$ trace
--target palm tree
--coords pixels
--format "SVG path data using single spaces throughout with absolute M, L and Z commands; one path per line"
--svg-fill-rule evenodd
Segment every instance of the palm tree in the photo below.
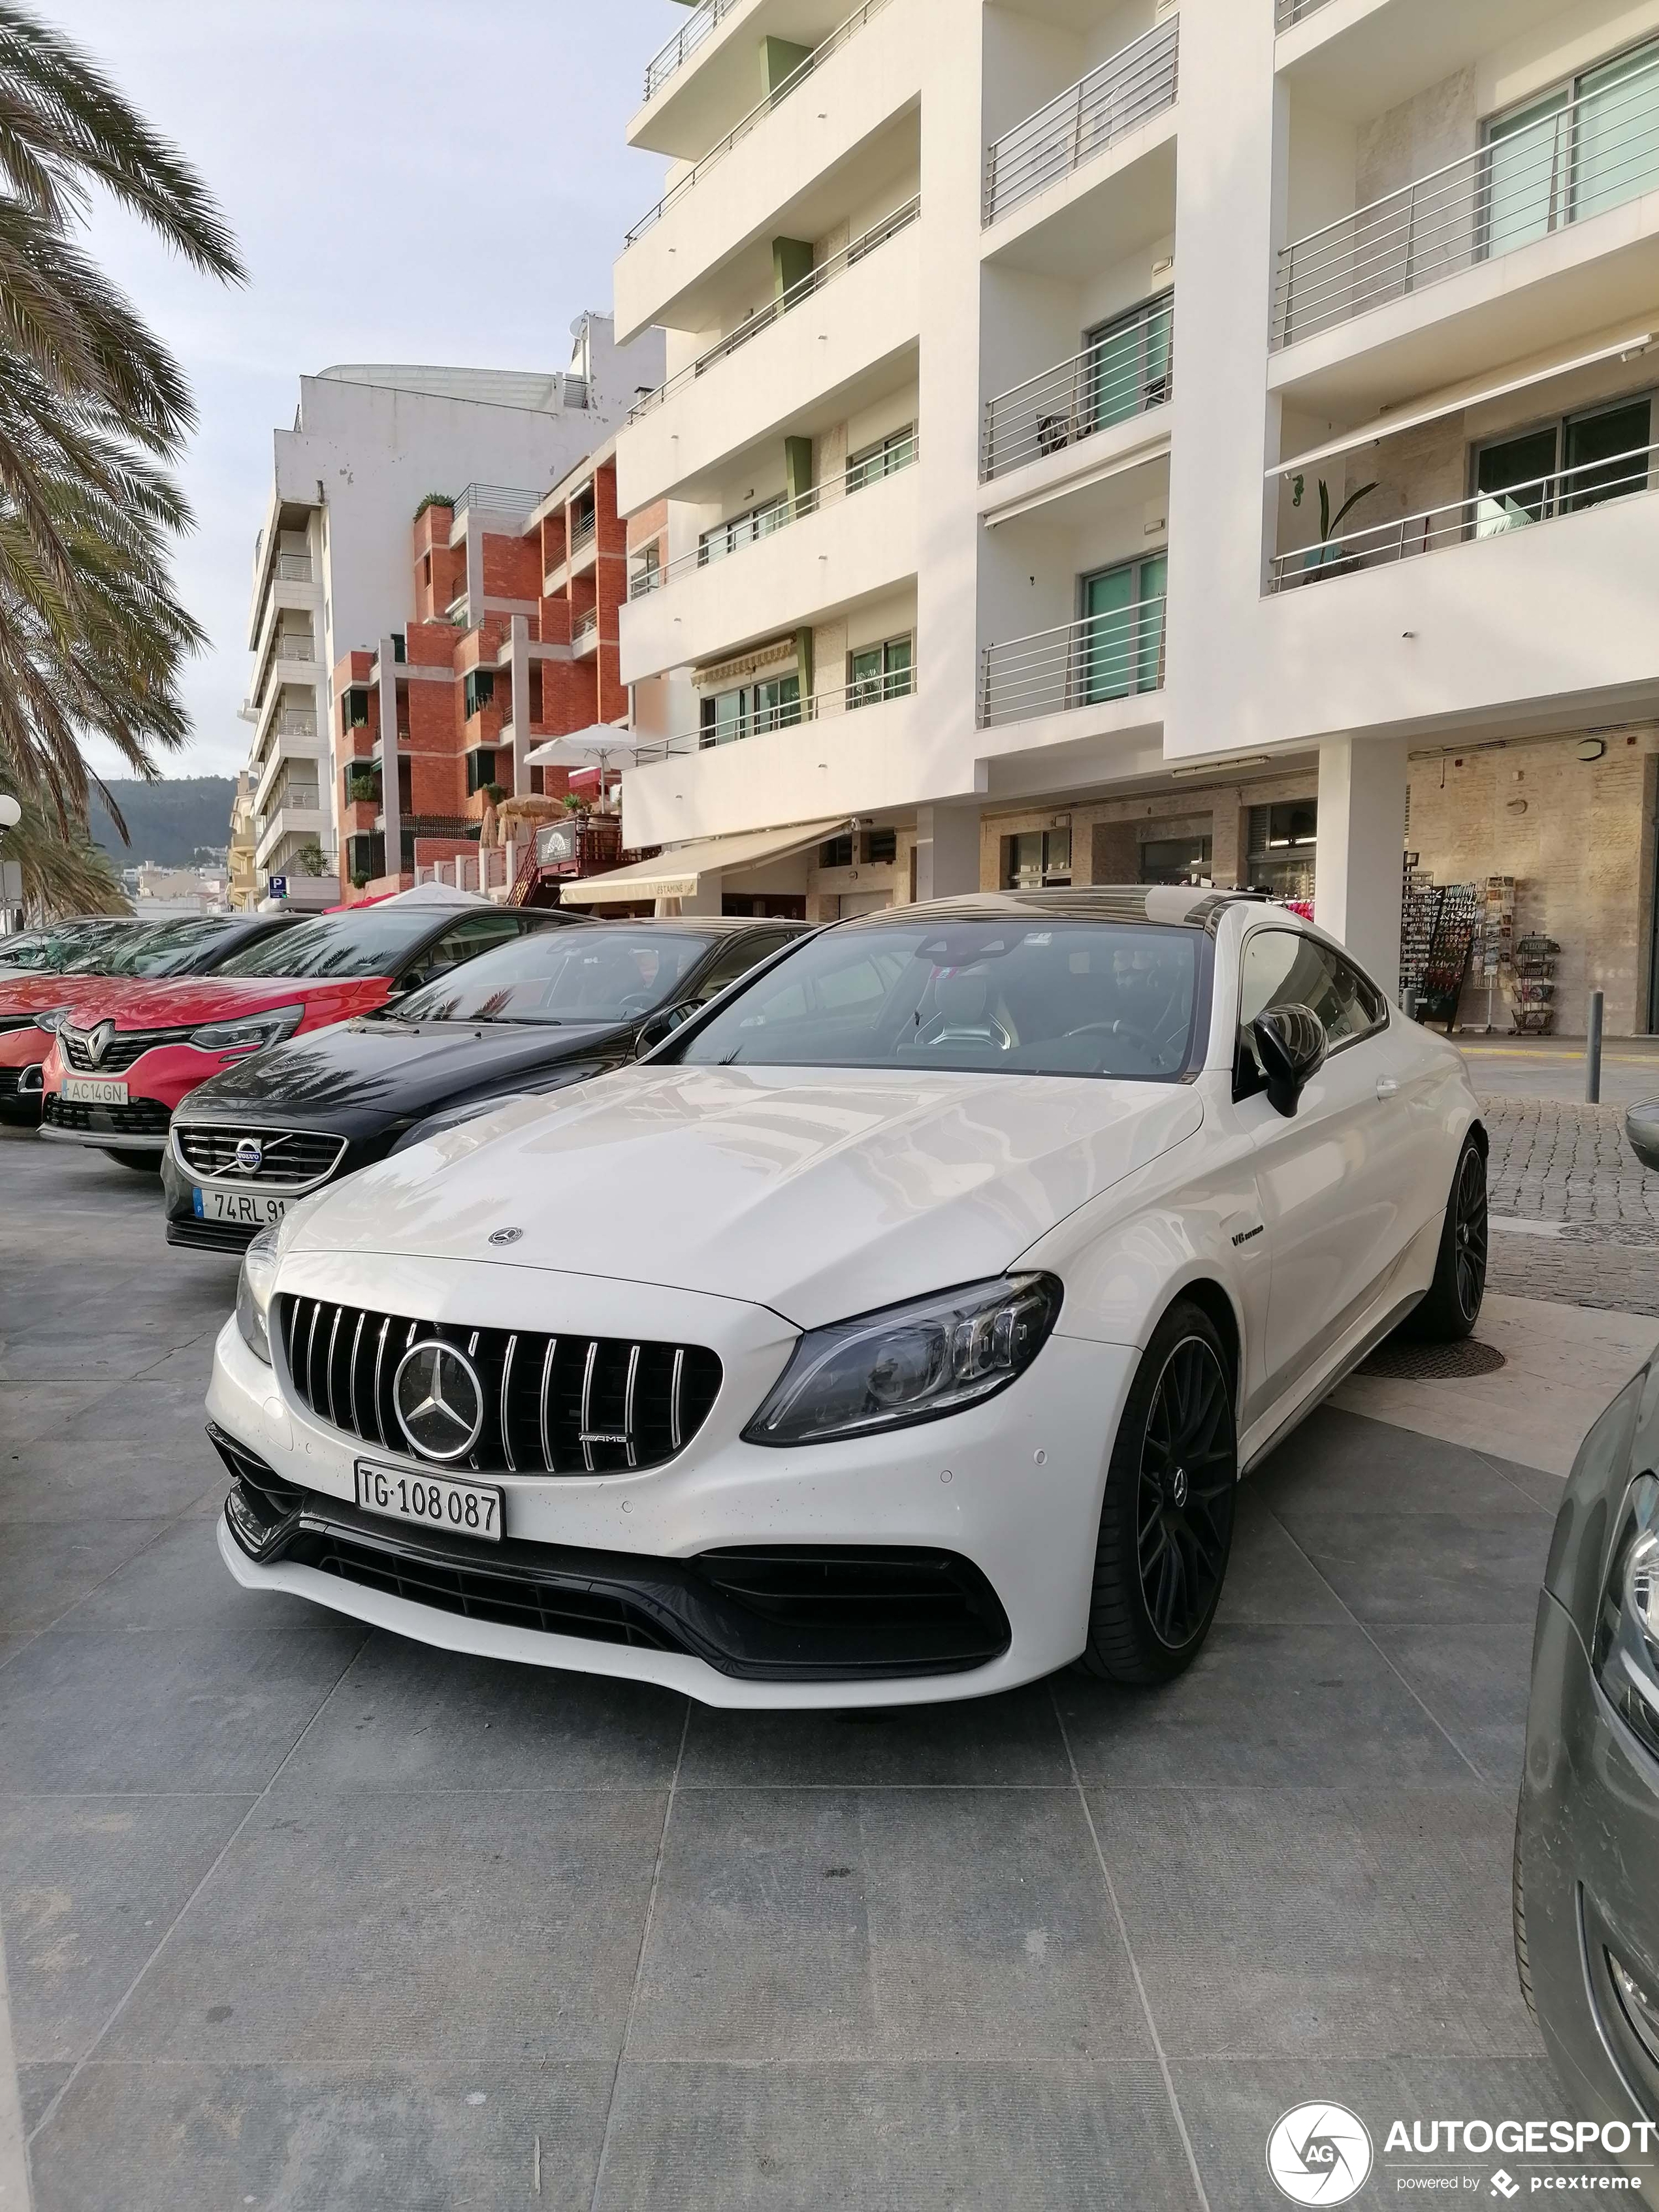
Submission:
M 191 519 L 164 465 L 178 456 L 196 418 L 179 365 L 75 241 L 96 185 L 149 226 L 193 266 L 230 283 L 244 277 L 234 241 L 200 177 L 143 118 L 91 59 L 24 8 L 0 0 L 0 759 L 21 797 L 51 811 L 63 830 L 85 816 L 92 776 L 82 752 L 87 737 L 103 737 L 138 775 L 155 775 L 157 752 L 178 749 L 189 730 L 176 682 L 183 657 L 200 646 L 203 634 L 172 592 L 168 543 Z

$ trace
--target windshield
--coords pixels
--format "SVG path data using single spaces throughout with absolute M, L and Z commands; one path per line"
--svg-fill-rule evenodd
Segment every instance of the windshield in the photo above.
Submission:
M 368 977 L 392 975 L 444 920 L 443 910 L 429 905 L 415 909 L 367 910 L 320 915 L 261 939 L 225 961 L 216 972 L 224 976 L 301 978 Z
M 672 1056 L 691 1064 L 869 1067 L 1060 1074 L 1173 1080 L 1188 1066 L 1198 1000 L 1198 933 L 1189 929 L 1048 920 L 1030 919 L 850 926 L 813 938 L 726 1005 Z
M 242 925 L 227 917 L 214 916 L 177 920 L 129 932 L 100 951 L 92 971 L 102 975 L 156 978 L 177 974 L 193 964 L 215 941 Z
M 682 981 L 706 955 L 710 939 L 644 927 L 596 927 L 540 931 L 478 959 L 399 1002 L 398 1018 L 409 1022 L 458 1020 L 538 1023 L 612 1023 L 635 1019 L 672 1000 Z
M 95 965 L 102 949 L 134 932 L 131 921 L 112 919 L 61 926 L 56 929 L 31 932 L 14 939 L 0 940 L 0 965 L 40 974 L 83 972 Z

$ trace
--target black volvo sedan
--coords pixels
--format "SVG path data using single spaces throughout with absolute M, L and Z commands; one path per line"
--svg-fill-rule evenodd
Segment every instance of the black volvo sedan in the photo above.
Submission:
M 662 1039 L 688 1015 L 805 931 L 798 921 L 696 919 L 595 924 L 538 933 L 473 961 L 388 1007 L 269 1048 L 202 1083 L 176 1110 L 162 1166 L 170 1243 L 238 1250 L 299 1197 L 410 1144 L 513 1098 L 560 1089 L 618 1066 Z

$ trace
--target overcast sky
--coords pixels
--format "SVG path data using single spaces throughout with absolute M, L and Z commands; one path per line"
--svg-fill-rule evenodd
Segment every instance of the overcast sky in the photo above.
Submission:
M 655 198 L 664 164 L 623 144 L 647 59 L 685 17 L 671 0 L 36 0 L 42 12 L 103 64 L 154 126 L 176 142 L 204 175 L 238 234 L 252 278 L 246 291 L 228 291 L 186 270 L 131 224 L 100 206 L 89 236 L 93 250 L 181 360 L 195 392 L 201 422 L 182 474 L 198 526 L 178 555 L 179 591 L 211 641 L 185 679 L 196 738 L 168 773 L 232 773 L 245 762 L 248 730 L 236 717 L 248 676 L 246 636 L 251 547 L 269 495 L 272 428 L 293 419 L 299 375 L 339 362 L 395 360 L 546 370 L 568 365 L 570 320 L 585 308 L 610 307 L 611 264 L 624 230 Z

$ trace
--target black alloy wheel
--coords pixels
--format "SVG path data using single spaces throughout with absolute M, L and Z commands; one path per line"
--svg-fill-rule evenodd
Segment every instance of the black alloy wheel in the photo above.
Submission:
M 1169 1680 L 1189 1665 L 1207 1637 L 1224 1580 L 1233 1534 L 1237 1475 L 1236 1418 L 1231 1366 L 1213 1324 L 1201 1310 L 1182 1301 L 1164 1316 L 1140 1361 L 1114 1445 L 1103 1506 L 1085 1668 L 1108 1680 L 1143 1686 Z
M 1212 1346 L 1201 1337 L 1185 1338 L 1167 1358 L 1155 1389 L 1142 1449 L 1137 1533 L 1139 1571 L 1147 1616 L 1160 1643 L 1171 1651 L 1184 1648 L 1207 1620 L 1218 1595 L 1229 1553 L 1237 1479 L 1228 1380 Z
M 1468 1338 L 1479 1319 L 1485 1291 L 1488 1261 L 1489 1225 L 1486 1161 L 1478 1134 L 1472 1130 L 1464 1139 L 1456 1165 L 1444 1217 L 1434 1276 L 1428 1291 L 1402 1326 L 1402 1334 L 1421 1340 L 1449 1342 Z

